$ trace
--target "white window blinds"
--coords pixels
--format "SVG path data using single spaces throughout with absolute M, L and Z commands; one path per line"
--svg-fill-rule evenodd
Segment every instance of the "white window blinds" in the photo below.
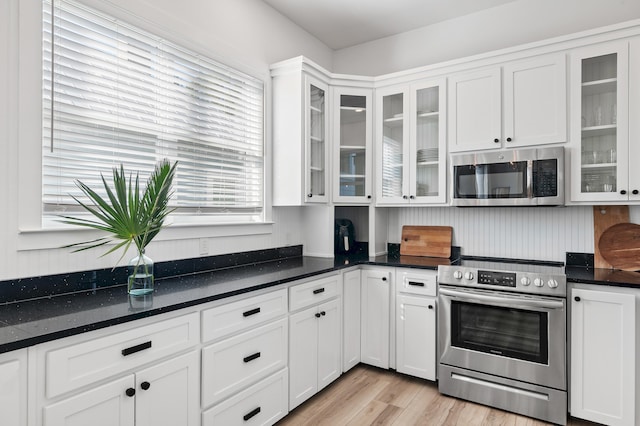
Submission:
M 264 194 L 263 82 L 77 3 L 65 0 L 44 1 L 43 6 L 43 203 L 45 212 L 67 210 L 76 205 L 70 195 L 83 198 L 74 181 L 78 179 L 96 189 L 101 187 L 100 172 L 110 181 L 113 167 L 122 163 L 127 171 L 140 172 L 141 181 L 145 181 L 159 159 L 178 161 L 172 203 L 181 212 L 248 216 L 252 220 L 261 220 Z

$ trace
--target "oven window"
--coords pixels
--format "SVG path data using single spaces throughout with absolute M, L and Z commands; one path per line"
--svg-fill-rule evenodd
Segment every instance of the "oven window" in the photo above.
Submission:
M 451 302 L 452 346 L 544 364 L 548 364 L 548 313 L 453 301 Z
M 500 198 L 527 198 L 526 178 L 527 161 L 520 161 L 518 162 L 512 162 L 458 166 L 454 166 L 454 184 L 455 198 L 485 199 Z

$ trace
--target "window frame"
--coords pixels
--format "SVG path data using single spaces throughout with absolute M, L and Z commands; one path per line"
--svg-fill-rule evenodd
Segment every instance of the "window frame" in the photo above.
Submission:
M 17 147 L 12 148 L 16 150 L 18 181 L 21 189 L 17 193 L 18 225 L 18 251 L 39 249 L 58 248 L 67 242 L 77 242 L 78 233 L 96 234 L 92 231 L 59 223 L 56 216 L 43 214 L 42 193 L 42 94 L 42 2 L 29 0 L 17 2 L 18 27 L 15 31 L 18 41 L 12 56 L 17 59 L 18 66 L 13 68 L 17 74 L 11 80 L 19 82 L 16 92 Z M 235 59 L 222 57 L 200 43 L 108 3 L 89 0 L 82 0 L 83 4 L 132 24 L 178 45 L 188 46 L 191 50 L 238 70 L 262 81 L 264 86 L 263 131 L 264 148 L 263 207 L 262 221 L 258 222 L 216 215 L 172 214 L 167 221 L 168 226 L 156 237 L 157 241 L 194 238 L 268 234 L 273 232 L 271 191 L 271 83 L 267 66 L 262 72 Z

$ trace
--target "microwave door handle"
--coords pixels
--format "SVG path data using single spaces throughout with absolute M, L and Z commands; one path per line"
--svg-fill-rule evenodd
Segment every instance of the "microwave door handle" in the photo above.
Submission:
M 527 160 L 527 175 L 526 179 L 527 185 L 526 191 L 527 189 L 527 198 L 532 199 L 533 197 L 533 163 L 535 163 L 531 160 Z
M 565 307 L 563 301 L 530 299 L 511 297 L 503 295 L 497 296 L 476 293 L 472 293 L 442 288 L 440 288 L 438 292 L 442 295 L 451 297 L 459 301 L 464 301 L 473 303 L 486 302 L 489 304 L 510 307 L 522 308 L 561 309 Z

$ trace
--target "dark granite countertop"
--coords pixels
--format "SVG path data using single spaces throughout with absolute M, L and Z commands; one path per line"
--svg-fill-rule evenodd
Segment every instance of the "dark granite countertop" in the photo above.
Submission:
M 156 279 L 154 294 L 145 298 L 129 296 L 125 285 L 114 285 L 95 289 L 47 296 L 1 304 L 0 309 L 0 353 L 102 328 L 233 296 L 363 264 L 437 269 L 437 262 L 429 259 L 394 256 L 381 256 L 371 259 L 362 254 L 335 258 L 295 257 L 241 265 L 210 271 Z
M 140 298 L 128 296 L 125 285 L 109 283 L 105 286 L 87 290 L 59 291 L 68 284 L 51 286 L 53 294 L 43 296 L 40 288 L 37 297 L 24 300 L 10 301 L 0 304 L 0 353 L 98 329 L 250 292 L 280 285 L 358 265 L 372 265 L 392 267 L 406 267 L 435 270 L 439 264 L 452 264 L 457 260 L 401 256 L 397 253 L 371 259 L 363 253 L 346 256 L 338 256 L 334 259 L 300 256 L 285 257 L 238 264 L 220 265 L 220 259 L 216 260 L 219 268 L 203 272 L 186 273 L 157 279 L 153 295 Z M 567 281 L 602 285 L 632 287 L 640 288 L 640 273 L 595 269 L 583 266 L 566 267 Z M 39 287 L 45 287 L 53 282 L 50 276 Z M 10 287 L 17 287 L 17 282 L 10 282 Z

